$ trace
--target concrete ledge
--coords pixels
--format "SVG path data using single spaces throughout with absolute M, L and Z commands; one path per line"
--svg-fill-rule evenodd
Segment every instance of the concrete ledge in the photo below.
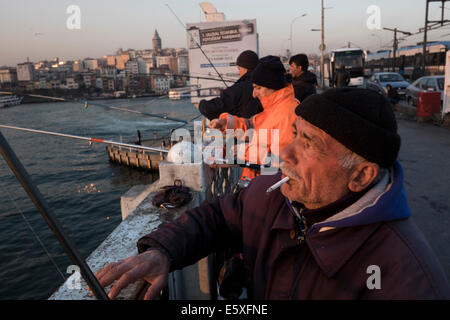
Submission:
M 85 261 L 94 273 L 110 263 L 125 259 L 138 253 L 136 245 L 139 238 L 153 231 L 162 223 L 172 221 L 189 208 L 198 206 L 204 200 L 216 195 L 231 191 L 234 184 L 239 177 L 237 168 L 212 169 L 202 164 L 190 164 L 176 165 L 168 163 L 162 163 L 160 169 L 160 180 L 148 186 L 137 186 L 130 189 L 121 199 L 122 214 L 123 220 L 120 224 L 91 254 Z M 211 293 L 207 267 L 208 263 L 206 257 L 197 263 L 175 272 L 170 275 L 174 283 L 172 287 L 174 293 L 173 297 L 180 299 L 211 299 Z M 191 188 L 193 195 L 193 200 L 185 206 L 177 209 L 171 209 L 155 208 L 152 204 L 152 198 L 164 185 L 173 185 L 175 179 L 180 179 L 184 185 Z M 49 299 L 54 300 L 95 300 L 87 290 L 87 285 L 79 273 L 73 273 L 64 283 Z M 116 299 L 123 300 L 130 300 L 139 298 L 146 283 L 142 281 L 138 281 L 124 289 Z M 105 289 L 108 293 L 112 285 Z
M 138 253 L 136 245 L 138 239 L 154 230 L 163 222 L 167 222 L 177 218 L 180 214 L 192 206 L 198 206 L 200 201 L 198 192 L 193 194 L 193 200 L 187 205 L 176 210 L 168 210 L 160 208 L 156 208 L 152 205 L 151 200 L 155 192 L 159 190 L 158 184 L 154 184 L 150 186 L 152 191 L 126 219 L 93 251 L 86 261 L 89 266 L 94 273 L 110 263 L 127 258 Z M 73 273 L 65 282 L 49 299 L 52 300 L 96 300 L 89 293 L 86 288 L 87 284 L 79 273 Z M 121 300 L 128 300 L 137 298 L 144 284 L 141 280 L 124 289 L 116 299 Z M 80 278 L 80 285 L 74 288 L 73 284 L 76 278 Z M 112 286 L 106 288 L 107 293 Z
M 204 192 L 211 185 L 213 178 L 213 171 L 207 166 L 201 163 L 183 164 L 175 164 L 164 161 L 160 163 L 160 175 L 159 184 L 162 186 L 169 185 L 173 185 L 175 180 L 180 180 L 184 186 L 188 186 L 196 191 L 200 191 Z
M 155 188 L 151 185 L 139 185 L 133 187 L 129 190 L 122 196 L 120 201 L 121 205 L 122 220 L 125 220 L 145 199 Z

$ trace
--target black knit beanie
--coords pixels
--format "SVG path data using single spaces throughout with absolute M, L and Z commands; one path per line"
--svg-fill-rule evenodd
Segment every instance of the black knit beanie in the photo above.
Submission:
M 258 64 L 252 73 L 251 79 L 252 83 L 258 85 L 272 89 L 277 90 L 281 89 L 285 87 L 287 83 L 285 78 L 286 70 L 281 62 L 280 58 L 275 56 L 267 56 L 260 59 Z
M 397 157 L 401 143 L 401 139 L 397 132 L 397 123 L 391 105 L 385 97 L 372 90 L 356 88 L 341 88 L 337 89 L 330 89 L 321 94 L 314 94 L 305 99 L 296 109 L 296 114 L 315 126 L 321 129 L 352 151 L 370 161 L 378 164 L 382 167 L 387 168 L 393 165 Z
M 250 50 L 246 50 L 241 53 L 238 57 L 236 63 L 239 66 L 245 68 L 249 70 L 253 70 L 256 66 L 258 63 L 258 59 L 259 61 L 258 55 L 254 52 Z

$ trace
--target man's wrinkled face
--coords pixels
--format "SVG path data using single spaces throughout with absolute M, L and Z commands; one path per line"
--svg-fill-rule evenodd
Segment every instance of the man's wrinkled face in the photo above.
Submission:
M 290 70 L 292 77 L 296 78 L 296 77 L 300 76 L 303 72 L 302 67 L 297 65 L 295 62 L 292 62 L 290 65 Z
M 346 148 L 322 130 L 299 117 L 298 117 L 293 127 L 295 137 L 293 141 L 281 151 L 280 156 L 282 161 L 281 168 L 283 176 L 289 176 L 290 180 L 281 186 L 281 192 L 292 201 L 297 201 L 303 204 L 309 209 L 316 209 L 327 205 L 341 198 L 345 195 L 349 193 L 348 184 L 350 177 L 350 170 L 344 168 L 339 164 L 339 160 Z
M 261 86 L 257 85 L 258 84 L 253 84 L 253 97 L 256 98 L 260 99 L 271 94 L 275 92 L 276 90 Z

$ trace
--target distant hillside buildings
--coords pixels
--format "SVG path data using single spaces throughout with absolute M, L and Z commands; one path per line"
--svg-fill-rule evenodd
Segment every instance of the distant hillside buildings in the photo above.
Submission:
M 38 89 L 57 90 L 77 90 L 85 95 L 98 95 L 111 96 L 118 91 L 130 94 L 166 94 L 169 88 L 185 86 L 187 77 L 181 77 L 188 74 L 188 53 L 186 49 L 162 48 L 162 41 L 156 29 L 152 41 L 153 48 L 140 50 L 129 49 L 125 51 L 121 48 L 114 54 L 104 56 L 100 58 L 86 58 L 82 60 L 68 61 L 62 61 L 57 58 L 50 61 L 41 61 L 36 63 L 28 62 L 18 64 L 16 68 L 10 67 L 0 67 L 0 88 L 7 89 L 19 89 L 25 91 L 30 91 Z

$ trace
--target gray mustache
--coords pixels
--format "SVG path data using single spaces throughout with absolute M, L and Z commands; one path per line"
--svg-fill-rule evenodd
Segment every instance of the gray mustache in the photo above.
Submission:
M 295 180 L 300 180 L 301 178 L 297 173 L 284 162 L 283 161 L 280 165 L 280 168 L 284 174 L 290 177 Z

